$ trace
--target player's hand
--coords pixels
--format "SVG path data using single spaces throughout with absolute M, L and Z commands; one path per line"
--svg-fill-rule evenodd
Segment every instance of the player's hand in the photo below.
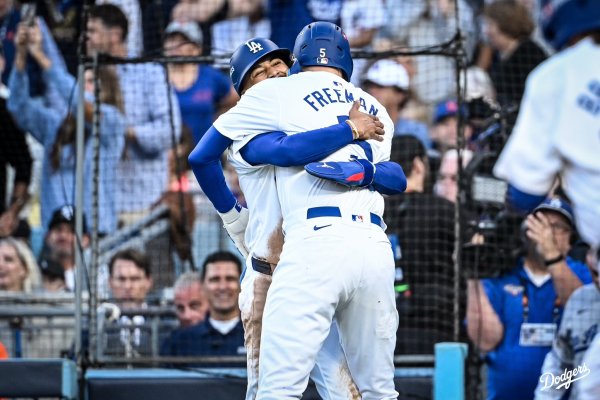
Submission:
M 223 221 L 225 229 L 239 251 L 243 255 L 244 259 L 248 256 L 249 252 L 245 244 L 244 237 L 249 218 L 249 212 L 247 208 L 243 207 L 236 203 L 236 205 L 229 211 L 225 213 L 219 213 L 219 214 Z
M 384 130 L 384 126 L 377 116 L 375 116 L 359 111 L 360 103 L 355 101 L 350 111 L 349 116 L 350 121 L 353 122 L 357 129 L 359 134 L 358 140 L 369 140 L 371 139 L 379 141 L 383 141 Z

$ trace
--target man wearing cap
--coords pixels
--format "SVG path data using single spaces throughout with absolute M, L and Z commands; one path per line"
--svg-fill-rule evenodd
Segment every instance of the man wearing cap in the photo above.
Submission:
M 71 205 L 64 205 L 53 212 L 45 238 L 39 262 L 42 269 L 42 273 L 46 275 L 45 269 L 48 268 L 48 274 L 52 276 L 52 271 L 56 271 L 56 264 L 61 265 L 64 272 L 64 282 L 67 290 L 72 291 L 75 289 L 75 208 Z M 89 240 L 87 233 L 87 228 L 84 217 L 83 222 L 83 230 L 84 234 L 80 241 L 83 248 L 87 247 Z
M 457 147 L 458 127 L 458 119 L 459 107 L 456 100 L 447 100 L 436 105 L 433 115 L 433 124 L 431 132 L 431 137 L 434 143 L 434 147 L 438 149 L 442 153 L 449 148 Z M 472 129 L 469 125 L 465 125 L 464 133 L 464 137 L 467 142 L 472 136 Z
M 384 59 L 376 62 L 368 69 L 363 85 L 364 89 L 378 100 L 386 109 L 395 126 L 395 135 L 412 135 L 418 138 L 428 150 L 433 146 L 426 125 L 420 122 L 402 117 L 401 113 L 408 101 L 410 96 L 409 89 L 410 80 L 409 75 L 404 66 L 393 60 Z
M 562 199 L 554 198 L 545 201 L 528 216 L 523 226 L 525 256 L 514 269 L 496 278 L 479 281 L 472 279 L 468 280 L 467 305 L 467 332 L 477 347 L 487 353 L 485 360 L 488 365 L 488 399 L 532 398 L 540 375 L 540 369 L 556 335 L 563 308 L 568 299 L 577 288 L 592 281 L 590 273 L 586 266 L 567 256 L 574 231 L 574 221 L 571 207 Z
M 183 122 L 191 131 L 195 146 L 217 116 L 226 111 L 234 105 L 238 98 L 228 77 L 210 66 L 196 63 L 187 63 L 185 64 L 169 64 L 169 77 L 178 99 Z M 203 36 L 201 31 L 196 23 L 172 21 L 165 30 L 164 51 L 167 56 L 189 57 L 202 55 Z

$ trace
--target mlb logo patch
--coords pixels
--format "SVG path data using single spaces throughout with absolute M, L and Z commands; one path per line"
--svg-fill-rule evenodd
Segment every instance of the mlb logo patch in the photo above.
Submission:
M 352 221 L 357 222 L 363 223 L 364 221 L 364 219 L 362 215 L 352 215 Z
M 326 57 L 319 57 L 321 58 L 317 58 L 317 63 L 320 64 L 327 65 L 328 63 L 328 58 Z

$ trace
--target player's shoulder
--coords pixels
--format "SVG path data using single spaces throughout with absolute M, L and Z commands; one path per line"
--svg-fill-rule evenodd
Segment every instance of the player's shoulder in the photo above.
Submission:
M 552 55 L 537 66 L 529 75 L 528 80 L 533 84 L 538 84 L 546 86 L 554 83 L 558 83 L 563 81 L 564 74 L 567 74 L 571 69 L 575 68 L 582 63 L 587 63 L 592 62 L 594 50 L 596 50 L 596 54 L 600 50 L 600 46 L 595 46 L 591 40 L 587 39 L 570 47 Z

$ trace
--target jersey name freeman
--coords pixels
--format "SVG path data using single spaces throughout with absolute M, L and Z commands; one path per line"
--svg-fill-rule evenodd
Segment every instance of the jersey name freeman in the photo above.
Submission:
M 329 104 L 338 103 L 353 103 L 355 100 L 353 94 L 346 89 L 323 88 L 317 91 L 314 91 L 306 95 L 303 99 L 310 107 L 316 111 L 319 111 Z M 358 99 L 362 108 L 371 115 L 377 115 L 378 109 L 372 104 L 367 105 L 366 101 L 362 97 Z

